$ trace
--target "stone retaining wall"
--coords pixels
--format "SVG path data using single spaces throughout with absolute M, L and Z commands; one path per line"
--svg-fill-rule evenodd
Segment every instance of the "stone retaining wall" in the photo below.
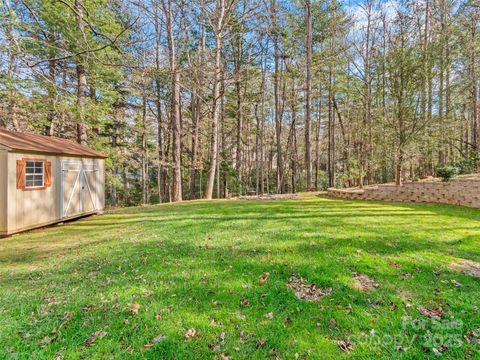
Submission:
M 388 201 L 441 203 L 459 205 L 476 208 L 480 208 L 480 180 L 468 179 L 456 179 L 449 182 L 417 182 L 405 183 L 401 186 L 397 186 L 392 184 L 385 184 L 372 187 L 368 187 L 362 190 L 358 189 L 340 189 L 328 188 L 328 195 L 338 198 L 347 199 L 375 200 Z

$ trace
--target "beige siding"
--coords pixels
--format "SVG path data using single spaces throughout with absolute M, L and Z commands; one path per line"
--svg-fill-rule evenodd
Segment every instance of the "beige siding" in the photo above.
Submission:
M 8 233 L 16 232 L 60 221 L 64 218 L 61 207 L 66 205 L 74 189 L 76 176 L 67 176 L 63 188 L 61 184 L 62 182 L 61 167 L 62 161 L 90 163 L 96 163 L 99 169 L 98 180 L 90 180 L 94 187 L 93 196 L 96 196 L 97 211 L 92 207 L 85 206 L 82 213 L 78 204 L 73 204 L 77 201 L 77 196 L 81 189 L 78 182 L 72 200 L 73 206 L 78 206 L 77 211 L 67 214 L 69 218 L 87 213 L 94 212 L 101 212 L 104 207 L 104 159 L 98 159 L 63 157 L 51 155 L 46 155 L 18 153 L 8 153 L 8 189 L 7 193 L 8 219 L 7 223 Z M 32 158 L 52 161 L 52 182 L 51 186 L 43 190 L 22 191 L 21 189 L 16 189 L 16 161 L 24 158 Z M 90 199 L 90 194 L 82 194 L 86 198 Z
M 57 202 L 58 183 L 57 178 L 58 169 L 57 158 L 54 156 L 25 154 L 9 153 L 8 158 L 8 168 L 9 172 L 8 183 L 8 232 L 20 231 L 31 226 L 45 224 L 53 221 L 59 217 Z M 25 158 L 48 160 L 52 162 L 52 185 L 44 190 L 38 190 L 24 191 L 16 188 L 16 161 Z
M 100 210 L 103 211 L 105 207 L 105 160 L 103 159 L 98 159 L 97 162 L 98 162 L 99 174 L 99 185 L 98 190 L 99 190 L 97 194 L 99 203 Z
M 0 149 L 0 237 L 3 233 L 4 236 L 7 232 L 7 176 L 8 172 L 7 165 L 7 151 Z

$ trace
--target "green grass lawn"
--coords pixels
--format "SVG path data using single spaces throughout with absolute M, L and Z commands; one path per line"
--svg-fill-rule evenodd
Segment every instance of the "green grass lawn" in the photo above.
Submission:
M 336 359 L 342 357 L 369 358 L 375 357 L 392 358 L 480 358 L 480 279 L 454 270 L 451 265 L 463 259 L 480 262 L 480 210 L 443 205 L 408 204 L 342 201 L 308 195 L 296 200 L 272 201 L 210 201 L 121 209 L 97 216 L 0 240 L 0 358 L 90 359 L 94 358 L 259 359 L 304 359 Z M 332 288 L 332 292 L 315 303 L 299 299 L 287 284 L 293 272 L 321 288 Z M 360 273 L 373 279 L 379 286 L 371 291 L 361 291 L 355 283 L 352 273 Z M 419 308 L 438 312 L 441 318 L 432 318 L 420 313 Z

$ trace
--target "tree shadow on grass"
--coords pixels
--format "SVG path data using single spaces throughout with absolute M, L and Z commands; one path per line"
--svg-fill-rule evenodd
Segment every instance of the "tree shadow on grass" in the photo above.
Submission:
M 104 351 L 125 351 L 131 344 L 137 351 L 160 331 L 166 331 L 168 340 L 157 347 L 160 354 L 171 355 L 180 348 L 186 356 L 196 351 L 211 359 L 212 351 L 206 346 L 218 337 L 218 329 L 209 329 L 210 316 L 224 317 L 225 327 L 238 338 L 239 327 L 253 335 L 242 357 L 260 353 L 266 357 L 274 347 L 288 352 L 297 339 L 315 348 L 321 340 L 332 353 L 339 354 L 332 340 L 322 340 L 324 336 L 342 338 L 352 332 L 368 330 L 369 322 L 360 314 L 376 312 L 368 301 L 388 303 L 399 284 L 399 272 L 385 264 L 391 257 L 401 262 L 402 270 L 413 273 L 414 280 L 401 280 L 414 299 L 434 301 L 435 288 L 438 284 L 434 272 L 439 270 L 440 260 L 422 263 L 423 257 L 417 255 L 429 253 L 440 257 L 462 255 L 469 249 L 450 251 L 455 242 L 475 243 L 476 235 L 462 236 L 458 234 L 458 220 L 478 220 L 476 211 L 451 206 L 347 202 L 315 202 L 290 201 L 254 204 L 250 202 L 178 205 L 129 209 L 9 239 L 10 245 L 18 241 L 23 246 L 9 252 L 9 243 L 2 243 L 0 260 L 8 265 L 0 285 L 4 290 L 3 308 L 13 308 L 3 316 L 38 335 L 27 341 L 26 348 L 31 351 L 40 351 L 41 347 L 36 341 L 57 326 L 65 311 L 73 311 L 74 319 L 64 336 L 75 340 L 71 346 L 93 356 L 96 350 L 85 347 L 83 342 L 88 335 L 102 328 L 121 328 Z M 333 287 L 335 291 L 322 304 L 326 312 L 318 312 L 318 304 L 300 302 L 284 285 L 292 271 L 323 287 Z M 350 287 L 352 271 L 363 271 L 383 284 L 374 294 L 362 294 Z M 54 318 L 35 323 L 28 314 L 38 314 L 44 304 L 43 299 L 51 295 L 66 302 L 55 307 Z M 173 303 L 178 309 L 168 328 L 159 331 L 152 312 Z M 129 316 L 128 303 L 139 301 L 147 317 L 130 319 L 141 329 L 135 332 L 121 322 Z M 191 326 L 198 327 L 204 334 L 200 349 L 195 348 L 194 341 L 186 343 L 182 332 Z M 442 226 L 412 225 L 419 216 L 435 220 L 436 211 L 442 217 Z M 478 287 L 470 284 L 460 298 L 472 303 Z M 324 326 L 332 315 L 344 322 L 344 328 L 336 330 Z M 154 291 L 153 297 L 137 300 L 132 296 L 145 288 Z M 101 303 L 107 302 L 92 313 L 85 313 L 80 309 L 88 303 Z M 267 271 L 271 273 L 268 286 L 258 287 L 258 276 Z M 28 264 L 37 260 L 40 265 L 35 273 L 15 266 Z M 66 345 L 59 340 L 45 350 L 51 355 Z M 13 332 L 5 336 L 18 346 L 26 341 Z M 293 330 L 282 323 L 284 317 L 292 317 L 299 325 Z M 256 342 L 264 335 L 270 338 L 266 348 L 256 349 Z M 18 289 L 23 289 L 22 306 L 16 311 Z M 275 311 L 275 321 L 266 320 L 264 314 Z M 238 312 L 248 313 L 246 323 L 238 318 Z M 241 298 L 249 299 L 249 306 L 241 307 Z M 395 318 L 405 314 L 399 310 L 389 315 Z M 228 341 L 228 350 L 239 344 Z M 455 234 L 450 240 L 445 238 L 446 233 Z M 75 331 L 83 331 L 82 336 L 75 337 Z M 202 278 L 206 273 L 207 282 L 203 285 Z M 466 322 L 468 315 L 459 314 Z M 315 325 L 321 323 L 321 332 Z M 384 305 L 379 308 L 388 313 Z
M 458 217 L 476 221 L 480 221 L 480 209 L 467 207 L 458 205 L 430 203 L 410 202 L 396 202 L 369 200 L 354 200 L 338 199 L 326 196 L 327 195 L 319 195 L 318 197 L 325 200 L 330 200 L 338 204 L 343 207 L 347 207 L 358 208 L 365 207 L 367 208 L 373 205 L 385 206 L 408 210 L 419 210 L 431 212 L 437 215 Z
M 395 203 L 392 210 L 392 204 L 336 200 L 325 202 L 306 202 L 293 200 L 285 202 L 261 202 L 252 207 L 252 202 L 218 202 L 213 207 L 211 203 L 189 204 L 188 209 L 183 205 L 155 206 L 121 210 L 101 216 L 85 219 L 59 227 L 44 230 L 4 240 L 0 247 L 0 262 L 14 266 L 22 263 L 26 264 L 61 254 L 89 249 L 99 244 L 121 246 L 133 236 L 141 243 L 143 237 L 154 237 L 166 240 L 170 235 L 182 231 L 192 236 L 206 235 L 216 231 L 224 230 L 263 237 L 266 243 L 260 242 L 257 247 L 267 246 L 286 237 L 292 237 L 300 242 L 306 240 L 315 241 L 319 238 L 327 237 L 328 241 L 322 239 L 324 249 L 337 249 L 342 246 L 389 255 L 409 249 L 409 251 L 440 250 L 445 247 L 444 242 L 438 241 L 438 236 L 446 232 L 457 230 L 456 226 L 431 226 L 427 227 L 423 224 L 412 230 L 404 227 L 415 223 L 415 216 L 430 217 L 434 220 L 437 215 L 434 211 L 448 217 L 469 214 L 467 219 L 476 218 L 477 211 L 449 206 L 425 205 L 421 204 L 409 205 Z M 435 231 L 435 235 L 423 240 L 415 233 Z M 455 243 L 462 238 L 457 235 L 450 241 Z M 392 221 L 385 221 L 381 219 L 395 219 Z M 396 246 L 387 245 L 392 241 Z M 312 250 L 307 246 L 303 251 Z
M 293 251 L 294 255 L 289 252 L 275 251 L 275 247 L 261 247 L 253 253 L 248 249 L 217 245 L 207 248 L 200 247 L 191 241 L 182 241 L 177 239 L 162 242 L 150 241 L 139 243 L 125 243 L 123 247 L 102 250 L 94 256 L 64 263 L 54 271 L 50 269 L 38 280 L 22 280 L 8 283 L 26 290 L 31 301 L 25 305 L 21 313 L 33 313 L 39 318 L 45 297 L 56 296 L 59 302 L 39 324 L 10 313 L 5 314 L 20 322 L 24 331 L 34 335 L 26 340 L 13 333 L 5 334 L 14 346 L 24 346 L 27 352 L 42 351 L 44 355 L 53 355 L 58 351 L 65 351 L 65 341 L 69 338 L 69 351 L 78 351 L 85 356 L 127 351 L 130 346 L 136 355 L 140 355 L 144 345 L 161 332 L 167 339 L 145 355 L 161 354 L 167 356 L 189 355 L 193 353 L 200 358 L 212 357 L 215 352 L 208 345 L 218 343 L 219 332 L 226 331 L 227 339 L 220 349 L 233 353 L 233 347 L 242 346 L 240 357 L 270 356 L 273 348 L 284 353 L 302 351 L 298 341 L 317 351 L 323 347 L 328 348 L 331 354 L 340 355 L 333 340 L 363 331 L 371 326 L 369 316 L 389 316 L 399 322 L 376 325 L 376 331 L 401 331 L 400 317 L 405 314 L 402 307 L 391 311 L 392 290 L 398 287 L 400 272 L 394 269 L 359 263 L 353 259 L 344 263 L 336 261 L 337 249 L 331 247 L 315 252 L 301 241 Z M 322 312 L 318 304 L 299 301 L 285 285 L 292 271 L 321 286 L 334 287 L 334 292 L 321 301 Z M 425 301 L 434 297 L 435 264 L 417 264 L 406 258 L 401 265 L 406 268 L 418 267 L 414 276 L 422 276 L 421 286 L 413 281 L 407 286 L 414 297 Z M 379 290 L 370 294 L 363 294 L 351 288 L 347 280 L 351 278 L 352 265 L 355 270 L 369 271 L 381 284 Z M 72 312 L 72 319 L 58 340 L 50 344 L 43 350 L 37 340 L 59 324 L 65 311 Z M 110 335 L 100 341 L 101 347 L 86 347 L 84 343 L 87 335 L 104 328 Z M 195 327 L 201 334 L 201 339 L 186 341 L 184 337 L 185 330 Z M 155 319 L 155 313 L 172 304 L 173 308 L 160 322 Z M 141 304 L 139 316 L 131 316 L 129 305 L 135 301 Z M 264 285 L 259 284 L 258 277 L 267 270 L 271 275 Z M 328 324 L 331 317 L 337 317 L 340 328 L 330 328 Z M 473 299 L 477 289 L 465 289 L 468 299 Z M 239 340 L 242 330 L 247 336 L 246 344 L 240 344 Z M 95 305 L 92 311 L 86 312 L 81 308 L 91 304 Z M 267 337 L 267 343 L 261 347 L 257 345 L 262 337 Z M 272 321 L 264 317 L 270 312 L 275 313 Z M 143 289 L 151 291 L 152 295 L 142 296 Z M 284 325 L 285 318 L 291 318 L 292 325 Z M 248 305 L 241 306 L 242 299 L 248 299 Z M 77 288 L 74 294 L 63 291 Z M 212 318 L 222 325 L 212 325 Z M 130 323 L 123 323 L 126 317 Z

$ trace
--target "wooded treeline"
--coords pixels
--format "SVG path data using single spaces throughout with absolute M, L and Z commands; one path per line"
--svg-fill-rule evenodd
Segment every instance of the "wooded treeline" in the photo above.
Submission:
M 107 154 L 107 199 L 112 206 L 247 194 L 317 190 L 332 186 L 361 186 L 371 183 L 406 180 L 435 175 L 438 168 L 458 163 L 465 172 L 477 170 L 479 147 L 480 4 L 476 1 L 440 0 L 391 1 L 365 0 L 345 2 L 333 0 L 2 0 L 0 19 L 0 128 L 71 138 Z

